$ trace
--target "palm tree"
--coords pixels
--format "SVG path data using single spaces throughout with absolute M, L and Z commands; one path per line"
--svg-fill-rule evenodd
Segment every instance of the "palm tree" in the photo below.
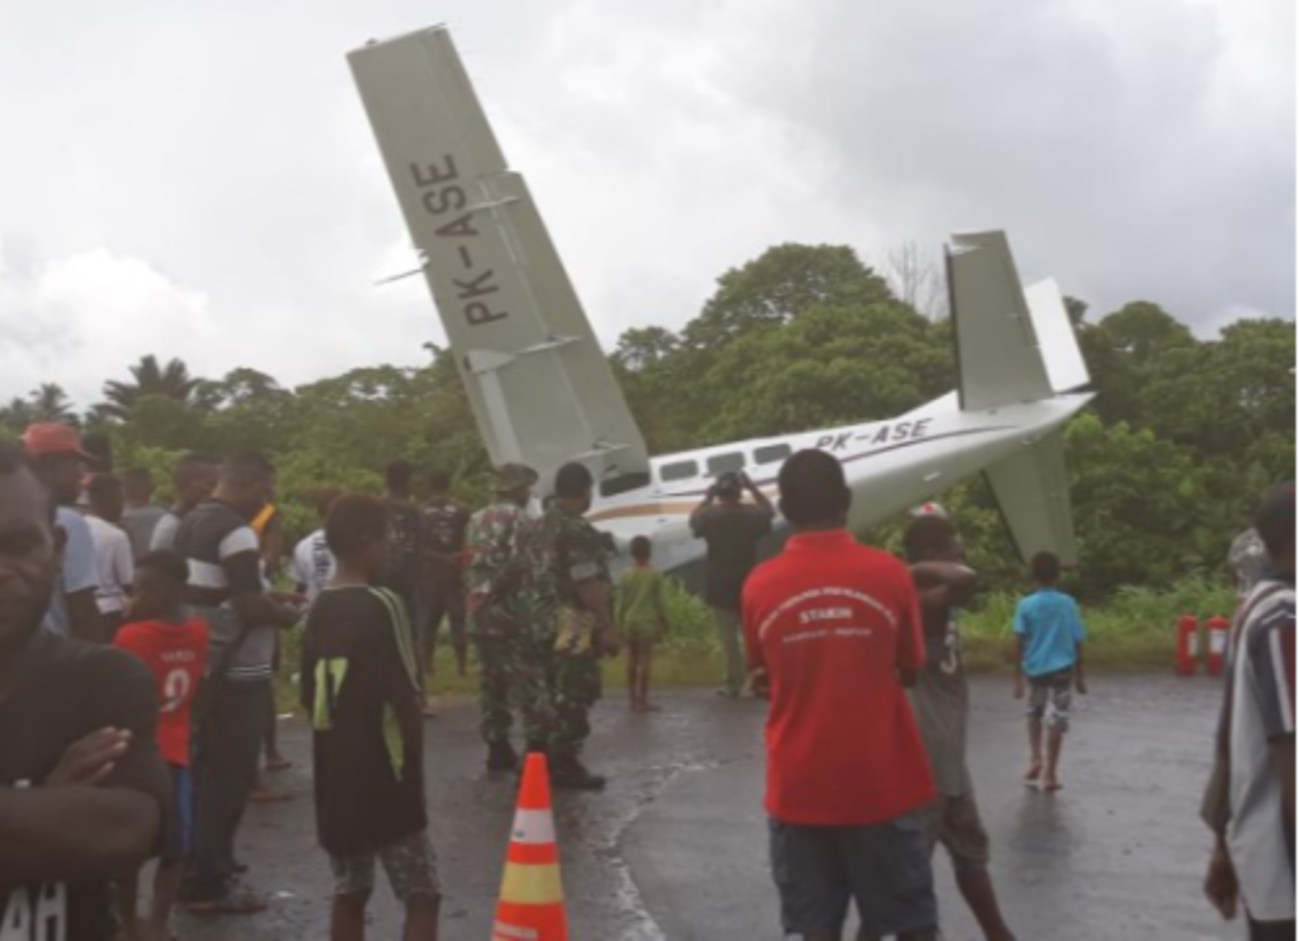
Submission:
M 105 402 L 98 405 L 95 410 L 98 414 L 123 420 L 129 420 L 138 401 L 148 396 L 164 396 L 186 405 L 191 404 L 196 390 L 205 381 L 201 378 L 190 375 L 188 368 L 182 360 L 173 358 L 161 368 L 156 357 L 152 354 L 142 357 L 138 364 L 130 367 L 133 382 L 107 381 L 104 387 Z
M 14 397 L 8 404 L 0 407 L 0 426 L 15 436 L 20 435 L 33 420 L 33 412 L 31 403 L 27 400 L 19 397 Z
M 71 407 L 71 403 L 67 394 L 57 383 L 43 383 L 29 394 L 27 401 L 31 420 L 37 422 L 74 423 L 76 419 Z

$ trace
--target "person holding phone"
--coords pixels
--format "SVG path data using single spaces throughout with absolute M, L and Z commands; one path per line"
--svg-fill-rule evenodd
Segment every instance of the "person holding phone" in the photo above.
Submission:
M 731 471 L 720 474 L 690 518 L 692 533 L 707 544 L 705 599 L 712 610 L 725 659 L 724 683 L 719 693 L 728 698 L 739 698 L 745 686 L 744 658 L 741 647 L 740 628 L 741 595 L 748 576 L 757 565 L 759 541 L 771 532 L 776 513 L 772 501 L 742 472 Z M 746 491 L 753 496 L 753 503 L 746 503 L 743 498 Z

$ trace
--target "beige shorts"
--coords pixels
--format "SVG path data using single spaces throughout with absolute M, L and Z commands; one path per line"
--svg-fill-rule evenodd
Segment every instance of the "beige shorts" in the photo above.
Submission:
M 441 892 L 435 852 L 426 832 L 421 831 L 390 843 L 372 852 L 343 856 L 330 856 L 331 867 L 335 880 L 335 895 L 367 895 L 374 890 L 376 862 L 381 862 L 394 894 L 403 903 L 414 898 L 439 899 Z

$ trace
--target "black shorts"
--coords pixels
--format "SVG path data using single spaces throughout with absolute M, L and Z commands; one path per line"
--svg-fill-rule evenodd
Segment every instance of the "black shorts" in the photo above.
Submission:
M 1296 937 L 1296 923 L 1294 919 L 1280 922 L 1259 922 L 1249 918 L 1249 941 L 1289 941 Z
M 907 815 L 882 824 L 838 827 L 793 825 L 770 820 L 770 846 L 773 875 L 780 893 L 784 931 L 788 934 L 829 934 L 836 937 L 843 931 L 850 901 L 855 901 L 865 934 L 878 937 L 936 929 L 938 917 L 931 867 L 922 821 L 916 815 Z

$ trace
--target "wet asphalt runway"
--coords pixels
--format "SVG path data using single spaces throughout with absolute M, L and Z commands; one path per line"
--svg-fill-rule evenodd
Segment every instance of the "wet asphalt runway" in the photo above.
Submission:
M 1210 841 L 1197 816 L 1217 698 L 1213 680 L 1160 677 L 1093 677 L 1090 697 L 1079 697 L 1062 770 L 1065 791 L 1047 796 L 1018 783 L 1026 758 L 1021 710 L 1005 678 L 977 678 L 971 737 L 972 770 L 994 847 L 994 874 L 1009 920 L 1023 941 L 1214 941 L 1242 936 L 1216 919 L 1198 890 Z M 576 941 L 628 941 L 780 938 L 777 908 L 766 862 L 766 831 L 762 808 L 762 704 L 724 701 L 705 689 L 661 693 L 662 714 L 631 716 L 617 693 L 600 705 L 589 755 L 592 766 L 613 776 L 605 794 L 557 794 L 556 814 L 572 938 Z M 444 939 L 488 939 L 513 809 L 512 777 L 486 775 L 473 704 L 459 703 L 428 723 L 428 782 L 432 828 L 446 893 Z M 180 938 L 201 941 L 326 938 L 330 883 L 327 859 L 315 846 L 305 728 L 293 721 L 282 731 L 283 749 L 298 765 L 278 779 L 299 793 L 290 804 L 251 806 L 238 842 L 251 885 L 274 896 L 270 911 L 258 916 L 179 924 Z M 936 866 L 945 933 L 949 941 L 979 938 L 953 886 L 942 852 Z M 401 914 L 381 878 L 372 907 L 372 939 L 398 938 Z

